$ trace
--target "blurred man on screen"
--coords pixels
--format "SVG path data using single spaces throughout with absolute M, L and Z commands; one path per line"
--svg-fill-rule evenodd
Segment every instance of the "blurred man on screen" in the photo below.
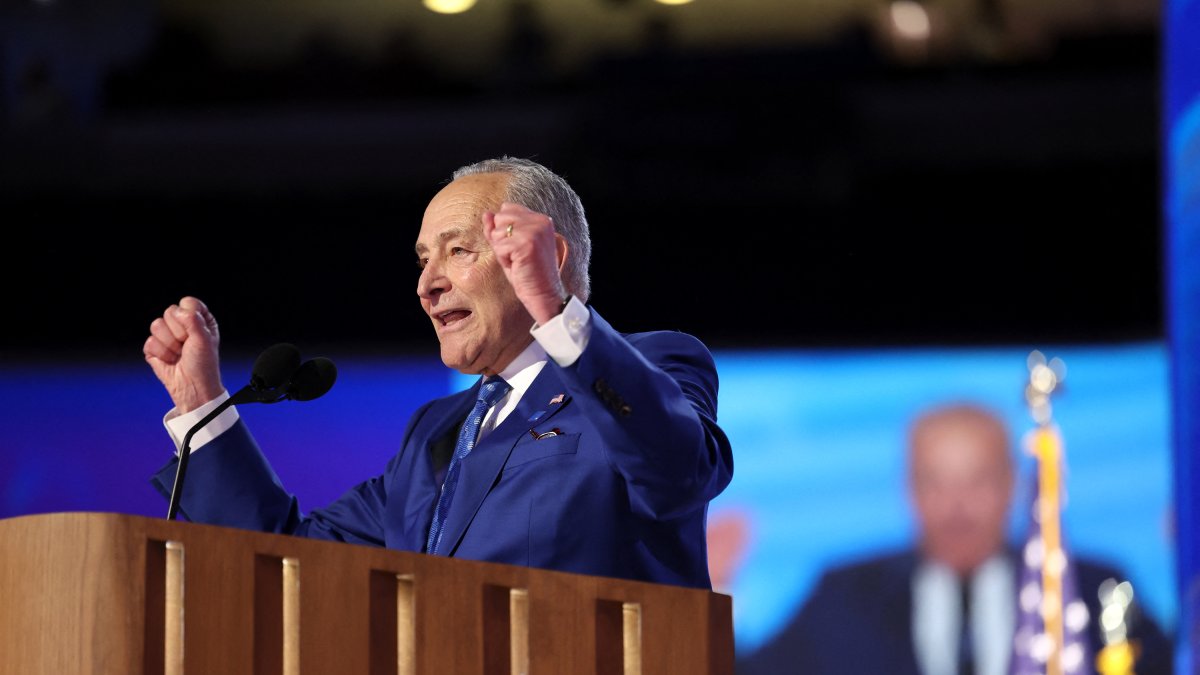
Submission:
M 1017 615 L 1019 552 L 1006 542 L 1005 531 L 1014 485 L 1014 470 L 1006 426 L 996 414 L 975 405 L 951 405 L 924 412 L 913 424 L 909 439 L 909 490 L 920 531 L 915 548 L 826 571 L 799 613 L 771 641 L 739 665 L 739 674 L 788 673 L 827 675 L 886 673 L 893 675 L 1009 675 Z M 1105 579 L 1125 580 L 1116 569 L 1076 558 L 1073 562 L 1091 625 L 1087 631 L 1094 656 L 1101 647 L 1098 623 L 1101 611 L 1098 590 Z M 1140 675 L 1171 673 L 1171 648 L 1157 626 L 1145 615 L 1135 618 L 1132 637 L 1140 643 L 1142 654 L 1136 672 Z M 1080 672 L 1095 672 L 1089 662 Z
M 417 296 L 438 337 L 442 361 L 451 369 L 482 376 L 471 389 L 425 404 L 412 415 L 399 450 L 379 475 L 361 483 L 331 505 L 303 514 L 295 498 L 285 491 L 235 409 L 228 410 L 195 439 L 180 510 L 189 520 L 473 559 L 705 588 L 710 586 L 706 562 L 705 515 L 709 501 L 722 491 L 732 476 L 732 449 L 716 421 L 717 375 L 710 352 L 695 338 L 678 332 L 619 333 L 585 303 L 589 295 L 590 237 L 581 203 L 567 182 L 537 163 L 507 157 L 462 167 L 429 204 L 416 239 Z M 166 423 L 177 444 L 188 428 L 228 396 L 218 376 L 218 324 L 209 309 L 196 298 L 185 298 L 153 322 L 144 355 L 176 404 Z M 165 495 L 169 492 L 177 460 L 172 460 L 153 480 Z

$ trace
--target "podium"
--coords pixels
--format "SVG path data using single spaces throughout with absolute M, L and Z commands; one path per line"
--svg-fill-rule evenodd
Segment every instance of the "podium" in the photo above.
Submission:
M 533 675 L 733 675 L 732 607 L 729 596 L 693 589 L 432 556 L 279 535 L 116 514 L 60 513 L 0 519 L 0 675 L 76 674 L 81 675 L 298 675 L 528 674 Z

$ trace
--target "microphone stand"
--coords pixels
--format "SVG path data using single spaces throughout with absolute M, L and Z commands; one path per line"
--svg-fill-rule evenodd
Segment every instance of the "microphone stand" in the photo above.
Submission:
M 275 403 L 288 398 L 289 388 L 288 383 L 274 389 L 258 390 L 253 383 L 244 387 L 218 406 L 189 429 L 182 442 L 176 473 L 169 502 L 167 520 L 175 520 L 179 509 L 182 495 L 182 488 L 190 455 L 190 443 L 195 433 L 208 424 L 232 405 L 252 402 Z

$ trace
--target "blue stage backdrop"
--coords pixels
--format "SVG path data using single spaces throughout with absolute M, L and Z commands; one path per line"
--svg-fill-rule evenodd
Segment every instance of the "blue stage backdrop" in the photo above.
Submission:
M 914 532 L 904 491 L 904 444 L 909 420 L 926 405 L 971 399 L 993 407 L 1011 423 L 1015 446 L 1032 425 L 1023 404 L 1026 349 L 719 352 L 720 420 L 733 441 L 736 468 L 733 483 L 710 509 L 711 564 L 717 590 L 733 593 L 738 650 L 748 654 L 774 633 L 802 601 L 824 566 L 905 544 Z M 1050 351 L 1068 362 L 1066 391 L 1055 405 L 1069 460 L 1069 506 L 1064 516 L 1068 542 L 1075 551 L 1103 558 L 1122 566 L 1153 615 L 1170 628 L 1177 614 L 1169 524 L 1170 442 L 1166 348 L 1158 343 L 1111 347 L 1076 347 Z M 47 511 L 90 510 L 162 516 L 167 506 L 146 481 L 173 451 L 160 422 L 169 401 L 144 363 L 119 365 L 5 365 L 0 372 L 0 402 L 5 412 L 0 431 L 0 517 Z M 447 371 L 433 358 L 359 360 L 331 354 L 341 366 L 338 384 L 326 397 L 313 402 L 240 407 L 283 480 L 307 509 L 328 502 L 357 481 L 379 473 L 399 442 L 407 417 L 421 403 L 473 381 Z M 250 363 L 235 359 L 225 366 L 225 383 L 235 386 L 245 380 Z M 1021 536 L 1023 524 L 1014 516 L 1013 536 Z
M 1182 633 L 1189 636 L 1180 653 L 1179 672 L 1200 672 L 1200 555 L 1200 0 L 1171 0 L 1166 6 L 1165 103 L 1164 136 L 1167 183 L 1165 205 L 1168 228 L 1167 245 L 1170 348 L 1173 366 L 1175 425 L 1175 471 L 1176 519 L 1181 535 L 1178 550 L 1178 582 L 1184 599 Z

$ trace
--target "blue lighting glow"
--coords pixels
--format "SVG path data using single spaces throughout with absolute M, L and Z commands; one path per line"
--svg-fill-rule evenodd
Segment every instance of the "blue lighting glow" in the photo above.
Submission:
M 732 484 L 710 509 L 710 522 L 723 554 L 712 562 L 718 590 L 733 593 L 738 649 L 751 650 L 769 637 L 796 607 L 825 566 L 903 544 L 914 534 L 904 490 L 904 439 L 910 419 L 928 404 L 970 399 L 995 408 L 1010 423 L 1016 443 L 1032 425 L 1022 399 L 1027 349 L 803 351 L 720 352 L 716 356 L 721 380 L 720 421 L 733 442 L 736 469 Z M 1069 506 L 1063 518 L 1072 549 L 1114 562 L 1127 571 L 1151 612 L 1169 627 L 1177 614 L 1168 528 L 1170 472 L 1168 387 L 1165 348 L 1157 343 L 1111 347 L 1076 347 L 1050 351 L 1066 361 L 1069 371 L 1064 394 L 1054 405 L 1070 462 Z M 0 370 L 0 402 L 6 411 L 0 437 L 0 517 L 48 511 L 110 511 L 162 517 L 167 506 L 146 480 L 173 451 L 160 419 L 170 403 L 148 369 L 139 362 L 127 365 L 7 366 Z M 357 359 L 331 354 L 339 363 L 339 383 L 326 397 L 309 403 L 240 407 L 285 484 L 310 508 L 331 501 L 356 482 L 379 473 L 397 446 L 409 415 L 422 403 L 473 381 L 445 370 L 435 358 Z M 230 384 L 244 380 L 249 362 L 227 363 L 223 379 Z M 1013 536 L 1021 535 L 1021 518 L 1013 517 Z

